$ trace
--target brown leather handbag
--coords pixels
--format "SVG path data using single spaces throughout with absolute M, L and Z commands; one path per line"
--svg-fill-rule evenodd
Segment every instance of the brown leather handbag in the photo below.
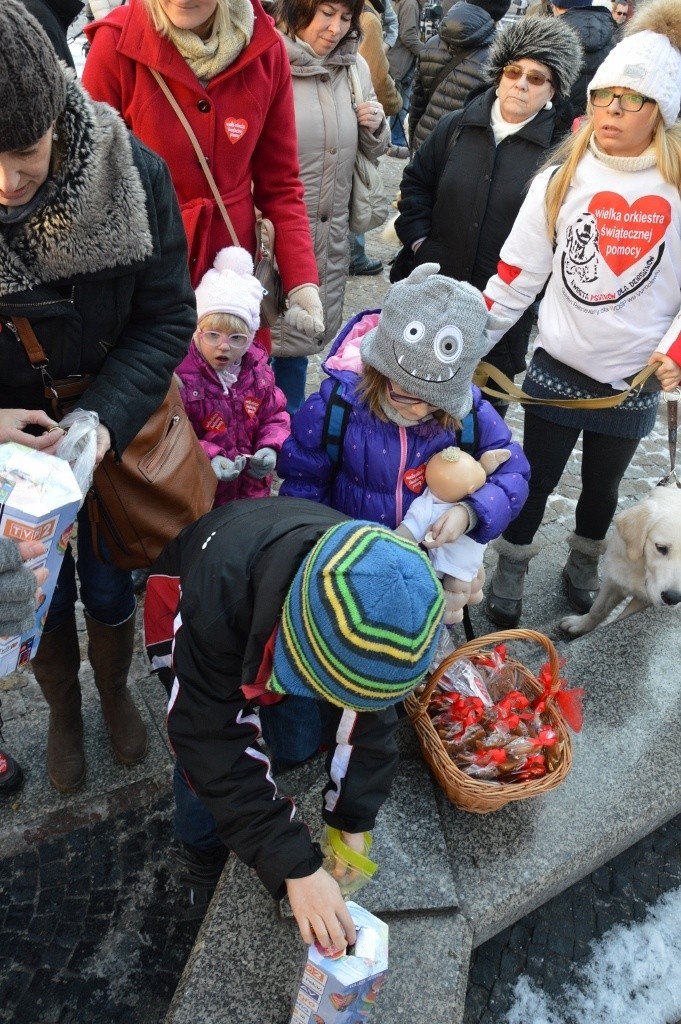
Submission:
M 218 481 L 186 414 L 177 384 L 173 378 L 167 397 L 125 449 L 119 462 L 108 452 L 95 471 L 92 484 L 86 498 L 95 554 L 103 561 L 125 570 L 149 567 L 164 547 L 185 527 L 211 509 Z M 87 375 L 53 381 L 48 371 L 49 361 L 28 320 L 16 317 L 12 322 L 33 366 L 41 372 L 45 395 L 51 402 L 55 417 L 60 418 L 73 407 L 94 378 Z

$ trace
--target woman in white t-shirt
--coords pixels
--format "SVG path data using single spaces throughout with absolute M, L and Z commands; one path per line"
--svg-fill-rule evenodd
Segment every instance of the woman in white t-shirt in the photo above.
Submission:
M 486 612 L 496 624 L 515 627 L 521 616 L 523 585 L 548 498 L 557 485 L 578 439 L 582 434 L 582 484 L 564 577 L 570 604 L 582 613 L 589 609 L 599 588 L 598 559 L 617 506 L 619 484 L 640 442 L 654 426 L 660 390 L 673 390 L 681 381 L 681 197 L 681 126 L 676 123 L 681 102 L 681 8 L 675 0 L 651 0 L 630 23 L 629 34 L 607 57 L 590 83 L 588 116 L 582 128 L 565 143 L 535 179 L 501 253 L 497 272 L 484 289 L 491 312 L 517 319 L 547 284 L 540 307 L 536 345 L 523 387 L 532 397 L 568 399 L 610 396 L 624 389 L 639 369 L 654 362 L 659 366 L 642 391 L 614 408 L 598 410 L 525 406 L 524 450 L 532 469 L 530 495 L 522 511 L 497 542 L 499 561 L 487 595 Z

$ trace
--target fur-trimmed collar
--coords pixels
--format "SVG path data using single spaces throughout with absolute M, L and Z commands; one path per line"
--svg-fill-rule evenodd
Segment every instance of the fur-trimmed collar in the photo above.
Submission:
M 55 174 L 48 180 L 45 200 L 30 217 L 6 238 L 0 235 L 0 294 L 5 296 L 82 274 L 90 274 L 116 267 L 141 263 L 153 253 L 153 244 L 146 204 L 146 193 L 138 170 L 134 163 L 129 133 L 120 117 L 106 105 L 92 102 L 73 78 L 67 84 L 67 107 L 57 123 L 60 158 Z

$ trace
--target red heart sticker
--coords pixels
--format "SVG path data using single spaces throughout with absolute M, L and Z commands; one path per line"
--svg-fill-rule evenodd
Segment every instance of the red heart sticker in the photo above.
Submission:
M 261 400 L 254 397 L 247 397 L 244 399 L 243 406 L 244 410 L 247 416 L 251 419 L 255 417 L 261 405 Z
M 207 416 L 206 416 L 201 425 L 204 430 L 212 432 L 224 432 L 227 426 L 219 412 L 214 411 Z
M 663 198 L 653 195 L 643 196 L 630 205 L 621 195 L 608 191 L 595 194 L 587 210 L 595 218 L 598 234 L 598 248 L 601 256 L 615 275 L 620 276 L 659 244 L 671 220 L 671 208 L 669 202 Z
M 248 129 L 248 123 L 244 118 L 229 117 L 224 120 L 224 126 L 228 139 L 233 144 L 237 143 L 245 134 Z
M 420 494 L 424 488 L 425 482 L 425 463 L 420 466 L 406 471 L 403 476 L 403 481 L 407 488 L 416 494 Z

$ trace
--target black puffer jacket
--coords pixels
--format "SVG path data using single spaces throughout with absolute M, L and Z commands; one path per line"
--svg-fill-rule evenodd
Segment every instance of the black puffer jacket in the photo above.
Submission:
M 409 131 L 414 151 L 423 143 L 443 115 L 461 109 L 469 92 L 486 80 L 483 69 L 489 47 L 495 37 L 495 25 L 489 14 L 480 7 L 459 1 L 453 6 L 441 25 L 439 34 L 428 40 L 420 59 L 409 112 Z M 463 55 L 463 59 L 437 86 L 434 93 L 430 95 L 434 81 L 440 72 L 454 57 Z
M 33 369 L 10 321 L 14 315 L 28 318 L 48 358 L 52 379 L 94 373 L 95 379 L 76 404 L 97 414 L 110 432 L 115 453 L 119 456 L 165 397 L 174 370 L 187 351 L 195 323 L 195 302 L 188 278 L 186 240 L 174 191 L 165 162 L 135 139 L 111 107 L 91 101 L 76 81 L 69 81 L 66 110 L 56 123 L 61 153 L 58 169 L 45 185 L 45 200 L 22 224 L 0 227 L 0 406 L 53 411 L 43 393 L 40 374 Z
M 560 120 L 555 107 L 549 111 L 542 109 L 533 120 L 496 146 L 490 122 L 496 88 L 491 87 L 472 99 L 464 109 L 443 117 L 405 170 L 400 187 L 399 216 L 394 227 L 405 246 L 425 237 L 416 254 L 416 263 L 438 262 L 444 275 L 468 282 L 482 290 L 496 270 L 500 250 L 513 224 L 531 179 L 550 148 L 569 130 L 570 118 Z M 516 366 L 505 365 L 503 369 L 515 372 L 523 368 L 524 349 L 514 361 Z
M 285 878 L 307 877 L 320 867 L 321 859 L 304 822 L 292 813 L 292 801 L 278 793 L 270 772 L 270 763 L 257 744 L 259 728 L 253 705 L 240 688 L 256 682 L 267 644 L 280 617 L 286 594 L 303 560 L 326 531 L 348 517 L 313 501 L 281 497 L 269 499 L 244 499 L 219 507 L 185 529 L 161 554 L 149 580 L 145 602 L 145 634 L 148 652 L 157 668 L 174 640 L 172 661 L 175 680 L 168 718 L 168 732 L 178 759 L 196 793 L 215 818 L 220 839 L 254 870 L 272 895 L 282 896 Z M 323 820 L 333 827 L 352 832 L 372 830 L 377 812 L 387 797 L 397 766 L 396 713 L 393 707 L 374 712 L 353 712 L 328 704 L 329 726 L 341 733 L 330 732 L 326 771 L 334 773 L 324 790 Z M 337 744 L 352 743 L 345 757 L 335 756 Z
M 587 88 L 597 69 L 615 45 L 614 33 L 615 25 L 610 12 L 610 8 L 585 6 L 569 9 L 561 17 L 565 18 L 566 22 L 578 35 L 584 50 L 584 62 L 580 74 L 571 90 L 570 97 L 576 117 L 586 112 L 587 98 Z

